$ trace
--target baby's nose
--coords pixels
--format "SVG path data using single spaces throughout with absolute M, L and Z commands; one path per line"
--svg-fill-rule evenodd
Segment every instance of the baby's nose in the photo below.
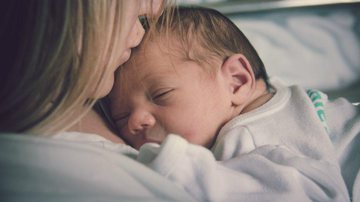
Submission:
M 130 132 L 135 135 L 139 133 L 143 132 L 151 128 L 155 125 L 156 121 L 154 117 L 151 113 L 144 111 L 137 111 L 133 113 L 132 113 L 129 119 L 128 123 Z

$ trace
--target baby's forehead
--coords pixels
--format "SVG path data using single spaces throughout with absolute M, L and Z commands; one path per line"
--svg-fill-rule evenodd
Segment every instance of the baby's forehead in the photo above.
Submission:
M 166 40 L 161 40 L 161 38 L 157 38 L 156 40 L 147 40 L 143 42 L 140 46 L 133 50 L 132 54 L 128 62 L 125 63 L 124 67 L 134 69 L 143 68 L 143 66 L 147 66 L 158 65 L 172 62 L 176 63 L 184 60 L 184 51 L 182 47 L 177 42 Z
M 161 44 L 156 43 L 152 42 L 144 45 L 133 51 L 131 58 L 128 60 L 118 72 L 120 74 L 129 76 L 134 77 L 141 77 L 145 74 L 156 72 L 167 72 L 169 67 L 173 67 L 177 66 L 179 56 L 166 47 L 162 47 Z
M 162 35 L 150 38 L 151 39 L 147 38 L 141 43 L 139 47 L 135 48 L 130 59 L 124 66 L 124 72 L 136 72 L 133 76 L 137 76 L 141 75 L 145 71 L 154 71 L 156 72 L 163 71 L 165 67 L 167 71 L 170 67 L 171 71 L 172 71 L 177 69 L 179 65 L 189 62 L 194 62 L 202 67 L 207 65 L 206 69 L 210 68 L 211 64 L 204 64 L 204 61 L 198 58 L 207 58 L 212 65 L 218 63 L 218 61 L 212 61 L 215 59 L 210 59 L 210 54 L 202 48 L 199 48 L 200 45 L 198 43 L 194 43 L 189 48 L 188 44 L 184 45 L 177 37 L 170 37 Z

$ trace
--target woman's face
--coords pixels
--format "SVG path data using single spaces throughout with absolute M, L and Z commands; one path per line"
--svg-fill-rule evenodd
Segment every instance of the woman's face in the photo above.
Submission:
M 139 45 L 143 37 L 145 32 L 143 27 L 139 20 L 139 16 L 146 15 L 151 15 L 150 11 L 156 12 L 160 7 L 162 0 L 155 0 L 151 1 L 147 0 L 123 0 L 123 7 L 125 22 L 121 28 L 122 32 L 122 36 L 120 40 L 121 47 L 116 54 L 118 56 L 115 63 L 111 65 L 111 69 L 109 73 L 109 78 L 104 78 L 104 84 L 100 92 L 100 97 L 107 95 L 110 91 L 114 83 L 114 74 L 117 68 L 126 62 L 129 58 L 131 54 L 131 49 Z M 149 4 L 152 3 L 152 5 Z

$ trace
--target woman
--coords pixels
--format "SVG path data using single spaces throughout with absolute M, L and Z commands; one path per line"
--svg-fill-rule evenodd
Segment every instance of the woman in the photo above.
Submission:
M 123 142 L 115 135 L 107 131 L 106 127 L 91 109 L 95 100 L 108 94 L 113 84 L 115 70 L 129 58 L 132 48 L 137 46 L 143 37 L 144 31 L 138 19 L 142 15 L 152 16 L 159 13 L 162 2 L 158 0 L 122 0 L 117 1 L 79 0 L 45 1 L 39 0 L 16 0 L 3 3 L 1 9 L 1 42 L 2 64 L 0 76 L 1 91 L 0 96 L 0 175 L 1 179 L 0 190 L 2 200 L 48 201 L 49 199 L 64 200 L 141 200 L 174 200 L 187 201 L 192 200 L 186 193 L 178 189 L 168 181 L 124 155 L 128 148 L 119 148 L 116 152 L 71 141 L 62 140 L 73 136 L 81 138 L 85 136 L 100 138 L 91 134 L 68 132 L 77 131 L 98 132 L 102 136 L 115 142 Z

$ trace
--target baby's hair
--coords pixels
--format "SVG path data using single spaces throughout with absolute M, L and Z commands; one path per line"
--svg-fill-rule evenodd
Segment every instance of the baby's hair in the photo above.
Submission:
M 184 60 L 190 60 L 199 63 L 200 65 L 209 64 L 215 59 L 225 62 L 226 59 L 232 55 L 239 53 L 244 55 L 249 61 L 254 72 L 256 79 L 263 79 L 268 86 L 268 77 L 263 63 L 257 52 L 247 38 L 235 24 L 229 19 L 218 11 L 212 9 L 199 7 L 182 7 L 180 6 L 172 13 L 173 17 L 171 18 L 160 17 L 157 28 L 154 33 L 150 34 L 146 37 L 146 41 L 159 40 L 162 42 L 166 41 L 168 47 L 175 46 L 177 47 L 173 49 L 180 53 Z M 163 27 L 167 27 L 167 29 L 163 29 Z

